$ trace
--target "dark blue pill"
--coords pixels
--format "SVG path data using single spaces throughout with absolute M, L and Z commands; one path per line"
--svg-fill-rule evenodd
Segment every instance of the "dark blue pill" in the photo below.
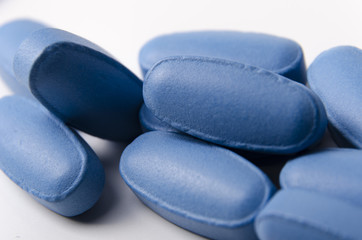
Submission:
M 132 139 L 138 135 L 141 131 L 138 119 L 138 113 L 142 103 L 142 83 L 134 74 L 99 47 L 92 43 L 71 33 L 57 29 L 45 28 L 32 33 L 28 38 L 24 40 L 17 51 L 14 61 L 14 71 L 18 79 L 28 85 L 34 96 L 49 110 L 66 123 L 89 134 L 102 138 L 119 141 Z

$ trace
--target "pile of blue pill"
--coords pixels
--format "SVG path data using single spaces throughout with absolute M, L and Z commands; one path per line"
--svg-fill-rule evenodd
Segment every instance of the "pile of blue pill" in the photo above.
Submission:
M 351 46 L 339 46 L 321 53 L 306 71 L 302 48 L 292 40 L 260 33 L 224 31 L 208 31 L 177 33 L 156 37 L 145 44 L 138 55 L 144 81 L 140 79 L 103 49 L 91 42 L 76 35 L 29 20 L 16 20 L 0 27 L 0 76 L 16 95 L 0 98 L 0 168 L 7 176 L 35 199 L 49 209 L 63 216 L 76 216 L 90 209 L 98 200 L 103 190 L 105 175 L 101 162 L 88 144 L 82 138 L 76 130 L 107 140 L 129 142 L 121 157 L 119 170 L 122 178 L 141 201 L 159 215 L 182 228 L 211 239 L 309 240 L 361 240 L 362 234 L 362 50 Z M 319 149 L 318 145 L 325 133 L 327 126 L 339 148 Z M 262 166 L 266 165 L 282 165 L 267 173 Z M 276 174 L 280 183 L 271 178 Z

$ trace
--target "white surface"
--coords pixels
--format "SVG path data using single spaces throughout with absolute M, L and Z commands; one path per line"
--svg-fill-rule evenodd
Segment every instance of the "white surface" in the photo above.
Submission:
M 156 35 L 179 31 L 213 29 L 220 29 L 261 32 L 282 36 L 295 40 L 303 46 L 307 65 L 321 52 L 336 45 L 352 45 L 362 48 L 362 0 L 340 1 L 296 1 L 284 0 L 262 1 L 254 0 L 244 1 L 240 0 L 204 1 L 191 0 L 175 1 L 146 0 L 92 1 L 63 0 L 59 1 L 39 0 L 0 0 L 0 25 L 17 18 L 31 18 L 46 23 L 51 26 L 69 31 L 93 41 L 107 50 L 139 76 L 141 76 L 137 61 L 139 50 L 144 43 Z M 170 223 L 158 216 L 142 204 L 124 184 L 118 172 L 119 157 L 125 145 L 117 144 L 86 136 L 86 139 L 95 150 L 102 161 L 106 171 L 106 187 L 98 204 L 88 212 L 74 219 L 64 218 L 46 209 L 35 201 L 0 172 L 0 239 L 111 239 L 202 239 Z M 4 84 L 0 81 L 0 96 L 11 94 Z

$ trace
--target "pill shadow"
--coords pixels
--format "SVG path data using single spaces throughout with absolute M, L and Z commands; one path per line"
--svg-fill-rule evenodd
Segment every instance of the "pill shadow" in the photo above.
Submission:
M 279 180 L 280 172 L 287 162 L 293 159 L 313 152 L 317 150 L 328 148 L 333 148 L 337 147 L 336 143 L 333 140 L 329 131 L 326 130 L 322 139 L 312 146 L 300 152 L 292 154 L 282 155 L 259 153 L 252 152 L 234 149 L 230 149 L 248 160 L 256 166 L 265 173 L 276 187 L 280 190 L 280 185 Z
M 251 152 L 232 149 L 234 152 L 248 160 L 256 166 L 267 175 L 274 185 L 279 189 L 280 189 L 279 179 L 279 175 L 282 169 L 287 162 L 288 161 L 298 156 L 300 154 L 278 155 L 255 153 Z
M 104 145 L 101 152 L 97 150 L 97 155 L 101 161 L 105 171 L 105 185 L 101 196 L 97 203 L 90 209 L 84 213 L 80 215 L 71 218 L 72 220 L 83 223 L 96 223 L 103 222 L 108 213 L 112 211 L 117 205 L 122 204 L 122 196 L 119 194 L 120 190 L 118 189 L 119 183 L 116 181 L 119 181 L 121 177 L 118 170 L 119 166 L 120 157 L 124 149 L 128 143 L 119 143 L 107 141 Z

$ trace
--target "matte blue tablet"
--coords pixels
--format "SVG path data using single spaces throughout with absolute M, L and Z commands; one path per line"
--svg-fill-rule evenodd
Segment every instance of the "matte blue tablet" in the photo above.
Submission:
M 75 132 L 66 126 L 37 102 L 19 97 L 13 96 L 0 99 L 0 167 L 7 176 L 36 200 L 54 212 L 66 216 L 74 216 L 82 213 L 92 207 L 100 197 L 104 184 L 104 170 L 96 155 L 82 138 Z
M 229 147 L 252 151 L 281 154 L 286 154 L 300 151 L 313 144 L 321 138 L 325 130 L 327 122 L 324 108 L 318 97 L 311 91 L 303 85 L 276 74 L 254 66 L 218 59 L 199 57 L 172 57 L 161 61 L 150 69 L 144 81 L 143 91 L 145 104 L 157 118 L 177 129 L 193 136 L 210 142 Z
M 362 50 L 351 46 L 340 46 L 328 50 L 319 55 L 312 63 L 308 70 L 308 81 L 311 88 L 319 95 L 325 106 L 329 122 L 330 131 L 334 139 L 339 146 L 362 148 L 362 59 Z
M 257 234 L 260 240 L 348 240 L 358 240 L 362 239 L 362 230 L 361 226 L 362 218 L 362 208 L 336 198 L 324 195 L 320 193 L 313 192 L 297 189 L 280 190 L 271 200 L 258 216 L 255 222 L 255 226 Z
M 317 152 L 299 157 L 287 163 L 282 170 L 280 177 L 280 183 L 283 188 L 300 188 L 323 193 L 349 201 L 362 207 L 362 191 L 361 187 L 362 179 L 362 150 L 352 149 L 339 149 L 334 149 L 321 150 Z
M 175 56 L 200 56 L 225 59 L 251 65 L 257 66 L 276 73 L 301 83 L 306 83 L 306 73 L 303 54 L 301 47 L 295 42 L 288 39 L 259 33 L 228 31 L 201 31 L 197 32 L 191 32 L 177 33 L 159 36 L 151 40 L 144 45 L 139 54 L 139 61 L 143 74 L 146 75 L 147 71 L 156 63 L 164 58 Z
M 120 164 L 120 170 L 122 177 L 135 194 L 150 208 L 166 219 L 185 229 L 212 239 L 246 239 L 251 240 L 256 239 L 253 223 L 256 215 L 264 206 L 274 192 L 274 187 L 266 176 L 257 168 L 249 162 L 231 151 L 181 134 L 157 131 L 152 131 L 139 136 L 123 152 Z
M 156 130 L 160 131 L 173 132 L 179 132 L 178 130 L 172 127 L 168 124 L 162 121 L 155 117 L 147 107 L 143 104 L 140 110 L 139 114 L 139 118 L 142 129 L 145 132 L 152 131 L 156 131 Z
M 92 135 L 102 138 L 119 141 L 134 139 L 141 131 L 138 119 L 138 113 L 142 103 L 142 82 L 131 72 L 125 67 L 111 57 L 103 50 L 91 42 L 72 34 L 58 29 L 46 28 L 32 33 L 19 47 L 14 60 L 14 71 L 17 77 L 27 85 L 33 94 L 45 107 L 62 120 L 73 127 Z
M 26 39 L 29 35 L 35 31 L 47 27 L 40 23 L 30 20 L 22 19 L 9 22 L 0 27 L 0 75 L 10 89 L 17 94 L 25 96 L 32 96 L 27 87 L 16 80 L 13 70 L 13 62 L 15 54 L 18 48 L 22 41 Z

